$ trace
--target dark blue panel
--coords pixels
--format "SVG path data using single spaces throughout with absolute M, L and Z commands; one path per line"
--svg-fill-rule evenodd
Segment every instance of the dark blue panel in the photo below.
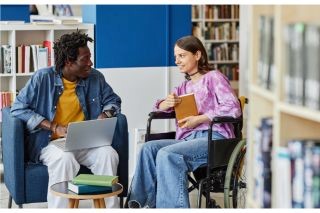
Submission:
M 0 20 L 3 21 L 18 20 L 22 20 L 26 22 L 30 22 L 29 5 L 0 5 Z
M 192 34 L 191 10 L 191 5 L 173 5 L 171 6 L 170 7 L 170 25 L 169 29 L 170 33 L 169 42 L 169 65 L 171 66 L 175 65 L 174 60 L 174 54 L 173 50 L 176 40 L 183 36 L 190 35 Z
M 172 45 L 178 37 L 191 33 L 191 6 L 181 5 L 174 6 L 162 5 L 96 5 L 95 48 L 96 67 L 101 68 L 124 67 L 153 67 L 173 65 L 172 50 Z M 94 23 L 92 19 L 84 16 L 84 22 L 89 22 Z M 87 8 L 83 7 L 83 12 L 87 14 Z
M 165 63 L 166 55 L 164 51 L 166 43 L 165 36 L 166 23 L 165 10 L 165 6 L 140 6 L 133 5 L 129 6 L 100 6 L 97 10 L 96 37 L 97 44 L 96 45 L 96 63 L 97 67 L 139 67 L 160 66 Z

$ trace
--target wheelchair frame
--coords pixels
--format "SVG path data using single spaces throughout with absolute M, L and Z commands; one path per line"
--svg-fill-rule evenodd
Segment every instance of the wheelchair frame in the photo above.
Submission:
M 201 208 L 201 198 L 203 194 L 206 199 L 206 207 L 219 208 L 215 200 L 210 198 L 210 192 L 224 192 L 224 204 L 226 208 L 230 208 L 230 192 L 233 192 L 236 187 L 235 169 L 240 167 L 236 164 L 243 161 L 245 154 L 245 140 L 242 140 L 242 134 L 241 132 L 243 123 L 242 114 L 239 118 L 227 117 L 215 117 L 211 123 L 208 132 L 208 162 L 205 167 L 201 167 L 193 171 L 195 177 L 200 175 L 200 179 L 196 180 L 189 175 L 188 178 L 192 185 L 188 188 L 188 192 L 198 189 L 199 190 L 198 197 L 198 208 Z M 175 139 L 175 131 L 160 133 L 151 133 L 151 122 L 155 119 L 175 119 L 175 112 L 168 113 L 166 112 L 151 112 L 148 119 L 145 139 L 145 143 L 151 140 L 168 139 Z M 235 130 L 235 138 L 228 139 L 212 140 L 212 125 L 221 123 L 233 123 Z M 239 100 L 241 104 L 241 109 L 243 109 L 244 104 L 248 103 L 248 99 L 244 97 L 240 97 Z M 227 174 L 220 180 L 215 180 L 218 172 Z M 127 208 L 130 197 L 131 186 L 125 205 Z M 237 208 L 237 201 L 233 200 L 233 206 Z M 213 183 L 219 182 L 219 187 L 214 187 Z M 237 192 L 232 193 L 232 197 L 237 196 Z M 225 150 L 223 153 L 220 150 Z M 213 155 L 213 158 L 209 157 Z M 217 153 L 216 150 L 219 150 Z M 240 154 L 244 152 L 244 154 Z M 198 175 L 197 174 L 198 169 Z

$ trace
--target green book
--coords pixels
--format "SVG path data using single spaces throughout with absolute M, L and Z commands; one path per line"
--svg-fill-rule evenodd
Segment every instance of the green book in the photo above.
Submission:
M 98 186 L 111 186 L 116 183 L 118 182 L 118 176 L 101 175 L 85 174 L 81 174 L 77 176 L 72 180 L 72 183 L 77 184 L 91 185 Z

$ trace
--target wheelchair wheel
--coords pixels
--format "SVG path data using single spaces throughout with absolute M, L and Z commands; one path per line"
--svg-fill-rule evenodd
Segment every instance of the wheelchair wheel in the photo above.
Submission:
M 230 158 L 227 169 L 226 174 L 224 186 L 224 208 L 245 208 L 246 202 L 246 196 L 247 192 L 246 183 L 247 183 L 246 176 L 246 168 L 244 164 L 245 162 L 246 145 L 246 141 L 242 140 L 235 148 Z M 232 200 L 232 204 L 231 206 L 230 200 Z

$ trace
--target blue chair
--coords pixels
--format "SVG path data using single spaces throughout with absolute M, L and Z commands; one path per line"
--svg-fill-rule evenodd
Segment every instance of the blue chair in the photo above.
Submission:
M 9 107 L 2 109 L 3 118 L 2 125 L 2 142 L 4 174 L 4 182 L 8 190 L 10 195 L 8 203 L 8 208 L 12 208 L 12 198 L 21 209 L 25 203 L 47 202 L 48 176 L 47 167 L 40 163 L 32 163 L 26 161 L 25 146 L 25 124 L 21 120 L 11 116 Z M 119 181 L 124 187 L 123 192 L 119 195 L 120 199 L 120 207 L 123 208 L 123 198 L 127 196 L 128 186 L 128 129 L 126 116 L 120 113 L 117 117 L 118 119 L 112 145 L 119 155 L 119 163 L 117 175 L 119 176 Z M 85 173 L 90 172 L 88 168 L 81 166 L 80 173 Z

